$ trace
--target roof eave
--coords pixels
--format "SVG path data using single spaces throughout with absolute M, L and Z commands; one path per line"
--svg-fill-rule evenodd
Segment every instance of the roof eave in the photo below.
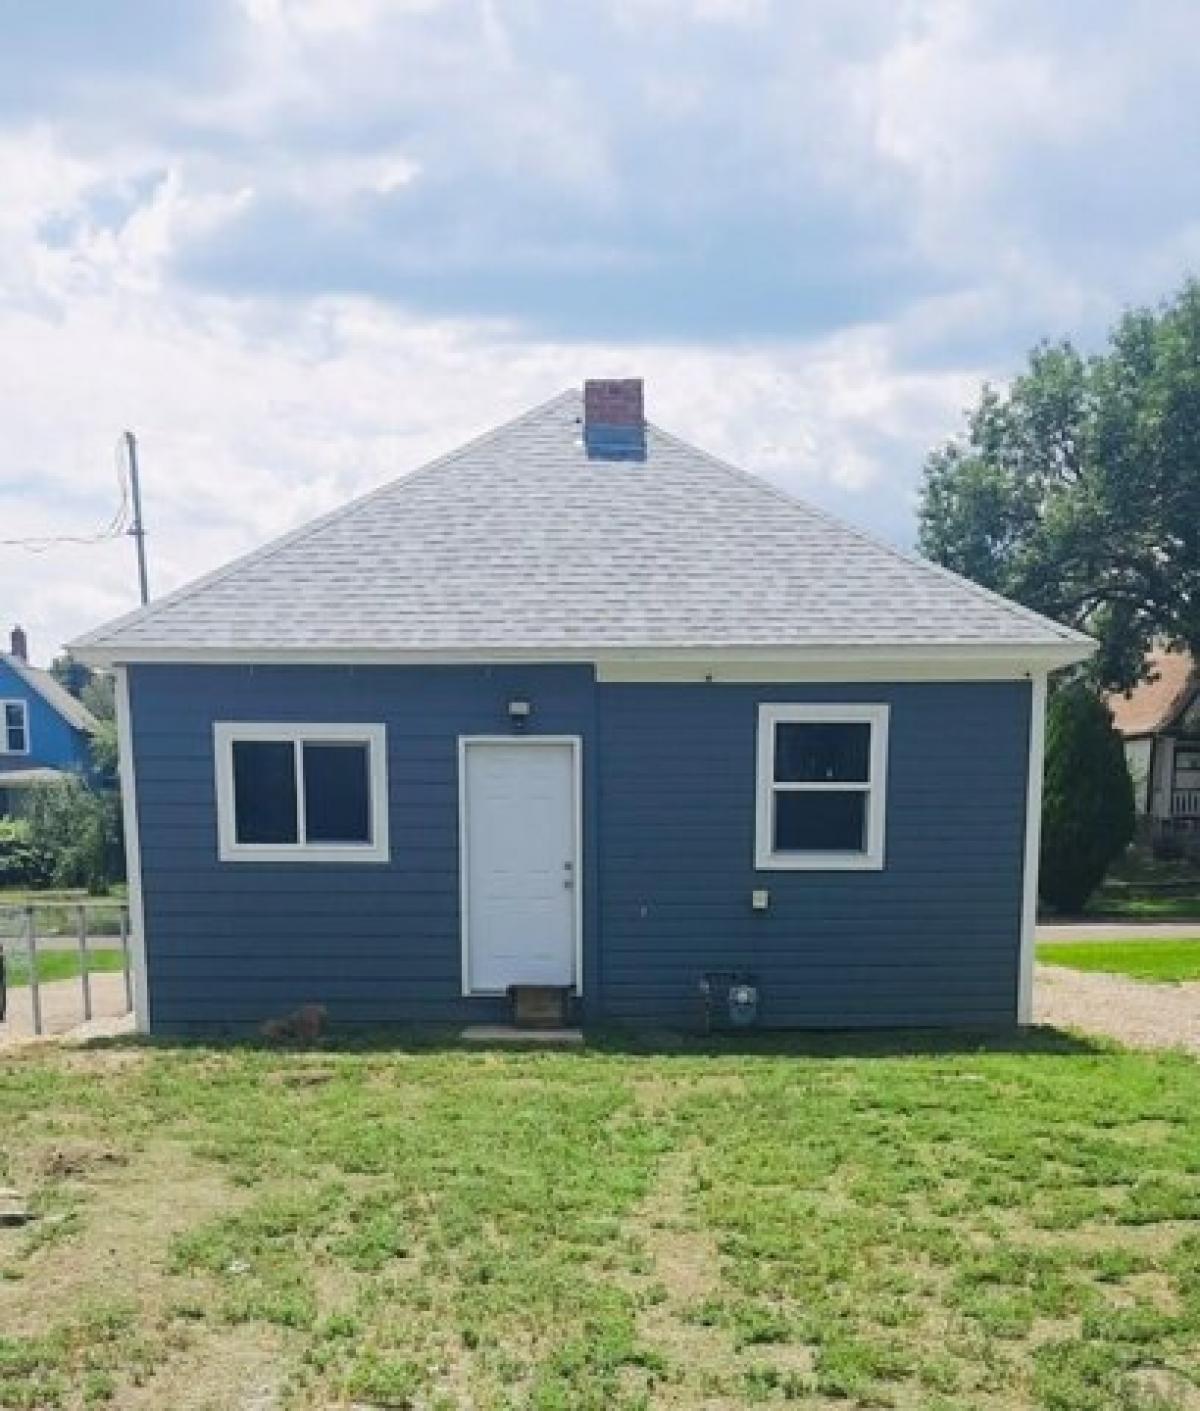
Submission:
M 741 663 L 794 669 L 892 664 L 901 672 L 916 667 L 975 665 L 1022 676 L 1061 669 L 1082 662 L 1096 650 L 1096 643 L 1075 633 L 1068 639 L 1028 643 L 925 643 L 919 642 L 782 645 L 697 644 L 628 646 L 612 644 L 496 647 L 485 643 L 457 648 L 386 649 L 323 647 L 294 648 L 141 646 L 130 644 L 74 643 L 71 654 L 90 666 L 107 668 L 147 664 L 246 665 L 400 665 L 556 663 L 671 663 L 682 666 Z

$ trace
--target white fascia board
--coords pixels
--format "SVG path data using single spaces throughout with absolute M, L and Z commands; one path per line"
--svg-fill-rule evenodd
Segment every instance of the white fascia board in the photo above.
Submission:
M 787 680 L 1020 679 L 1080 662 L 1095 650 L 1095 644 L 1083 637 L 1055 642 L 1028 644 L 910 644 L 822 645 L 787 647 L 686 646 L 662 648 L 560 647 L 497 648 L 486 646 L 430 650 L 205 648 L 93 646 L 78 649 L 78 658 L 89 665 L 103 667 L 144 664 L 267 665 L 492 665 L 545 663 L 595 665 L 600 681 L 750 681 Z

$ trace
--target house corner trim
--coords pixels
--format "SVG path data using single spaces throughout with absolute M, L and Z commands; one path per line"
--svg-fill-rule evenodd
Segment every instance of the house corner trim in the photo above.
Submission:
M 141 855 L 137 803 L 131 701 L 127 666 L 118 666 L 116 670 L 116 697 L 119 767 L 122 801 L 126 860 L 127 891 L 134 979 L 134 1009 L 136 1028 L 139 1033 L 149 1033 L 148 979 L 146 962 L 145 919 L 141 873 Z
M 1022 904 L 1020 934 L 1017 1021 L 1022 1026 L 1033 1023 L 1033 1003 L 1038 887 L 1045 739 L 1047 673 L 1037 673 L 1031 679 L 1031 687 L 1025 821 L 1025 838 Z

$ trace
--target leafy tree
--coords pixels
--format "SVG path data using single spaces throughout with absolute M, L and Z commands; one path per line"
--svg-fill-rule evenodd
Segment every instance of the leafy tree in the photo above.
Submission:
M 114 682 L 111 675 L 89 672 L 88 679 L 80 690 L 79 697 L 83 704 L 100 721 L 115 721 L 116 715 Z
M 1101 647 L 1088 672 L 1101 688 L 1124 688 L 1141 677 L 1148 648 L 1157 640 L 1187 648 L 1200 658 L 1200 281 L 1190 281 L 1164 306 L 1128 312 L 1113 329 L 1104 352 L 1086 359 L 1068 342 L 1041 345 L 1031 354 L 1027 369 L 1004 391 L 985 386 L 962 437 L 935 450 L 927 460 L 920 512 L 920 547 L 928 557 L 1039 611 L 1098 637 Z
M 36 887 L 48 884 L 50 872 L 49 860 L 33 841 L 29 823 L 24 818 L 0 817 L 0 887 Z
M 95 792 L 80 779 L 69 777 L 56 783 L 29 790 L 24 812 L 29 841 L 38 854 L 46 859 L 50 884 L 57 887 L 86 887 L 92 894 L 102 894 L 123 875 L 122 846 L 119 799 L 115 792 Z
M 1110 864 L 1130 842 L 1134 831 L 1134 797 L 1122 742 L 1113 725 L 1111 713 L 1102 699 L 1080 682 L 1056 690 L 1048 705 L 1039 887 L 1043 899 L 1062 912 L 1078 913 L 1103 878 Z
M 93 766 L 102 779 L 116 785 L 119 762 L 118 737 L 115 720 L 98 719 L 97 728 L 90 740 L 90 750 Z
M 90 744 L 93 765 L 102 779 L 115 784 L 118 768 L 118 744 L 114 684 L 111 676 L 92 673 L 81 692 L 81 700 L 97 720 L 97 727 Z

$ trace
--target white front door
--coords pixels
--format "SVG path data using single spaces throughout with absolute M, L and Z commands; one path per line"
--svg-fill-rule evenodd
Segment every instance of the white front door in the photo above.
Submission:
M 512 984 L 576 985 L 580 866 L 577 818 L 577 742 L 539 739 L 513 740 L 463 739 L 460 758 L 462 900 L 464 935 L 464 992 L 503 992 Z

